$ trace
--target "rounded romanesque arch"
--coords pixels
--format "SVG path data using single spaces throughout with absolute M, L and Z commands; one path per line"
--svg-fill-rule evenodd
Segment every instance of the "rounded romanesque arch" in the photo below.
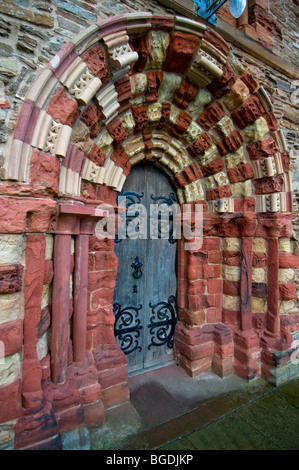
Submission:
M 181 202 L 205 200 L 211 213 L 233 213 L 242 210 L 244 198 L 252 197 L 256 213 L 291 212 L 291 184 L 289 176 L 289 162 L 283 138 L 273 112 L 272 104 L 264 89 L 258 85 L 253 76 L 234 63 L 228 44 L 211 27 L 180 17 L 155 17 L 147 12 L 110 18 L 88 28 L 73 41 L 65 44 L 61 50 L 39 74 L 27 95 L 16 126 L 6 176 L 8 180 L 32 182 L 32 166 L 38 165 L 44 155 L 56 155 L 60 165 L 57 195 L 80 196 L 82 189 L 90 183 L 120 191 L 131 166 L 138 162 L 151 159 L 168 173 L 176 183 Z
M 248 380 L 261 375 L 274 382 L 278 378 L 277 367 L 285 365 L 278 353 L 291 354 L 297 318 L 289 309 L 296 296 L 294 265 L 296 261 L 288 248 L 292 218 L 292 193 L 288 153 L 270 99 L 262 86 L 235 59 L 228 44 L 212 27 L 178 16 L 155 16 L 148 12 L 109 17 L 85 29 L 71 42 L 66 43 L 38 75 L 27 94 L 18 118 L 6 167 L 5 198 L 1 197 L 4 234 L 26 234 L 24 267 L 24 320 L 14 321 L 14 354 L 23 347 L 22 380 L 14 380 L 1 394 L 14 402 L 6 414 L 0 415 L 0 423 L 16 417 L 16 448 L 28 448 L 39 440 L 61 446 L 60 433 L 83 424 L 89 426 L 103 421 L 104 409 L 128 400 L 127 371 L 126 361 L 114 339 L 112 303 L 117 265 L 113 240 L 99 240 L 94 235 L 95 221 L 108 214 L 111 204 L 117 211 L 116 200 L 133 165 L 149 160 L 169 176 L 176 189 L 180 204 L 204 205 L 204 240 L 201 249 L 191 251 L 179 247 L 178 272 L 178 298 L 179 318 L 175 335 L 175 354 L 179 363 L 192 376 L 211 369 L 221 376 L 234 372 Z M 16 263 L 14 276 L 21 281 L 22 273 Z M 46 334 L 51 328 L 51 344 L 46 344 Z M 69 319 L 73 319 L 72 336 L 69 331 Z M 6 329 L 2 337 L 10 338 L 10 330 Z M 20 340 L 24 323 L 24 343 Z

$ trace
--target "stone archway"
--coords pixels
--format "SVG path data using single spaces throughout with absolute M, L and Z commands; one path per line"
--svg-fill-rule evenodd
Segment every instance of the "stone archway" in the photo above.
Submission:
M 237 65 L 231 55 L 229 46 L 211 27 L 180 17 L 158 17 L 145 12 L 109 18 L 84 30 L 75 40 L 64 45 L 61 50 L 39 74 L 27 95 L 16 125 L 6 178 L 19 188 L 18 197 L 11 207 L 20 211 L 24 220 L 21 233 L 27 233 L 27 266 L 25 276 L 25 323 L 22 396 L 25 410 L 18 424 L 18 447 L 24 447 L 35 440 L 27 435 L 27 427 L 37 420 L 37 410 L 48 408 L 59 432 L 84 424 L 88 425 L 103 419 L 104 409 L 128 399 L 126 363 L 114 340 L 112 302 L 116 270 L 116 261 L 112 241 L 99 241 L 94 235 L 94 224 L 100 215 L 95 209 L 103 202 L 114 205 L 132 166 L 142 161 L 150 161 L 167 173 L 177 190 L 180 204 L 204 205 L 204 245 L 199 251 L 179 250 L 179 318 L 175 341 L 175 352 L 181 365 L 193 376 L 211 368 L 221 376 L 234 372 L 250 380 L 260 374 L 272 380 L 275 375 L 276 351 L 292 351 L 293 330 L 279 315 L 280 300 L 287 300 L 292 279 L 279 280 L 279 267 L 293 267 L 289 256 L 280 261 L 284 252 L 279 240 L 287 242 L 291 234 L 292 198 L 288 155 L 269 97 L 253 76 Z M 42 284 L 34 274 L 40 265 L 45 270 L 46 246 L 45 233 L 55 235 L 51 351 L 40 361 L 36 354 L 36 328 L 40 323 L 40 305 L 30 305 L 32 279 L 37 280 L 36 297 L 41 300 Z M 78 343 L 81 334 L 69 337 L 70 270 L 73 256 L 75 264 L 73 306 L 79 291 L 86 293 L 79 300 L 87 305 L 77 327 L 87 342 Z M 42 223 L 38 220 L 42 209 L 30 201 L 29 209 L 26 200 L 27 192 L 41 196 L 46 210 Z M 56 295 L 62 284 L 63 298 Z M 31 272 L 32 259 L 36 268 Z M 89 267 L 85 263 L 89 252 Z

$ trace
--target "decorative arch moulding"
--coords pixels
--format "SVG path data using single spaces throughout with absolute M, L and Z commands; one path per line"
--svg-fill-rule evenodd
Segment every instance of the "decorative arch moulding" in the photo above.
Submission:
M 180 203 L 199 201 L 205 202 L 207 213 L 230 214 L 247 210 L 268 214 L 292 212 L 292 192 L 288 152 L 268 95 L 249 72 L 238 73 L 231 62 L 230 46 L 219 34 L 204 24 L 178 16 L 159 17 L 146 12 L 114 16 L 101 21 L 82 31 L 73 42 L 68 42 L 38 74 L 25 99 L 16 125 L 6 170 L 6 179 L 32 185 L 32 161 L 54 156 L 59 162 L 57 196 L 82 197 L 82 185 L 101 185 L 120 193 L 132 165 L 150 160 L 168 174 L 176 188 Z

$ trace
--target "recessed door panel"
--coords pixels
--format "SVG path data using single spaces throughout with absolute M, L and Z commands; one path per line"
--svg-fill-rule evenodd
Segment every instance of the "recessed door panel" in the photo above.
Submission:
M 172 211 L 168 212 L 166 207 L 175 208 L 176 196 L 173 188 L 167 176 L 151 165 L 142 165 L 133 167 L 118 201 L 122 205 L 126 204 L 128 210 L 126 219 L 122 223 L 115 245 L 115 249 L 118 259 L 118 269 L 114 299 L 115 329 L 116 340 L 127 357 L 130 374 L 147 369 L 159 367 L 173 361 L 173 335 L 177 319 L 176 306 L 177 279 L 176 274 L 176 257 L 177 245 L 173 233 L 173 218 Z

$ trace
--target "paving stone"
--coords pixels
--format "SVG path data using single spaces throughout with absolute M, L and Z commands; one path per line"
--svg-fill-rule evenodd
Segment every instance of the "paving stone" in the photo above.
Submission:
M 195 449 L 200 450 L 279 450 L 279 447 L 261 433 L 245 422 L 237 413 L 233 413 L 233 414 L 220 420 L 192 433 L 185 438 Z

